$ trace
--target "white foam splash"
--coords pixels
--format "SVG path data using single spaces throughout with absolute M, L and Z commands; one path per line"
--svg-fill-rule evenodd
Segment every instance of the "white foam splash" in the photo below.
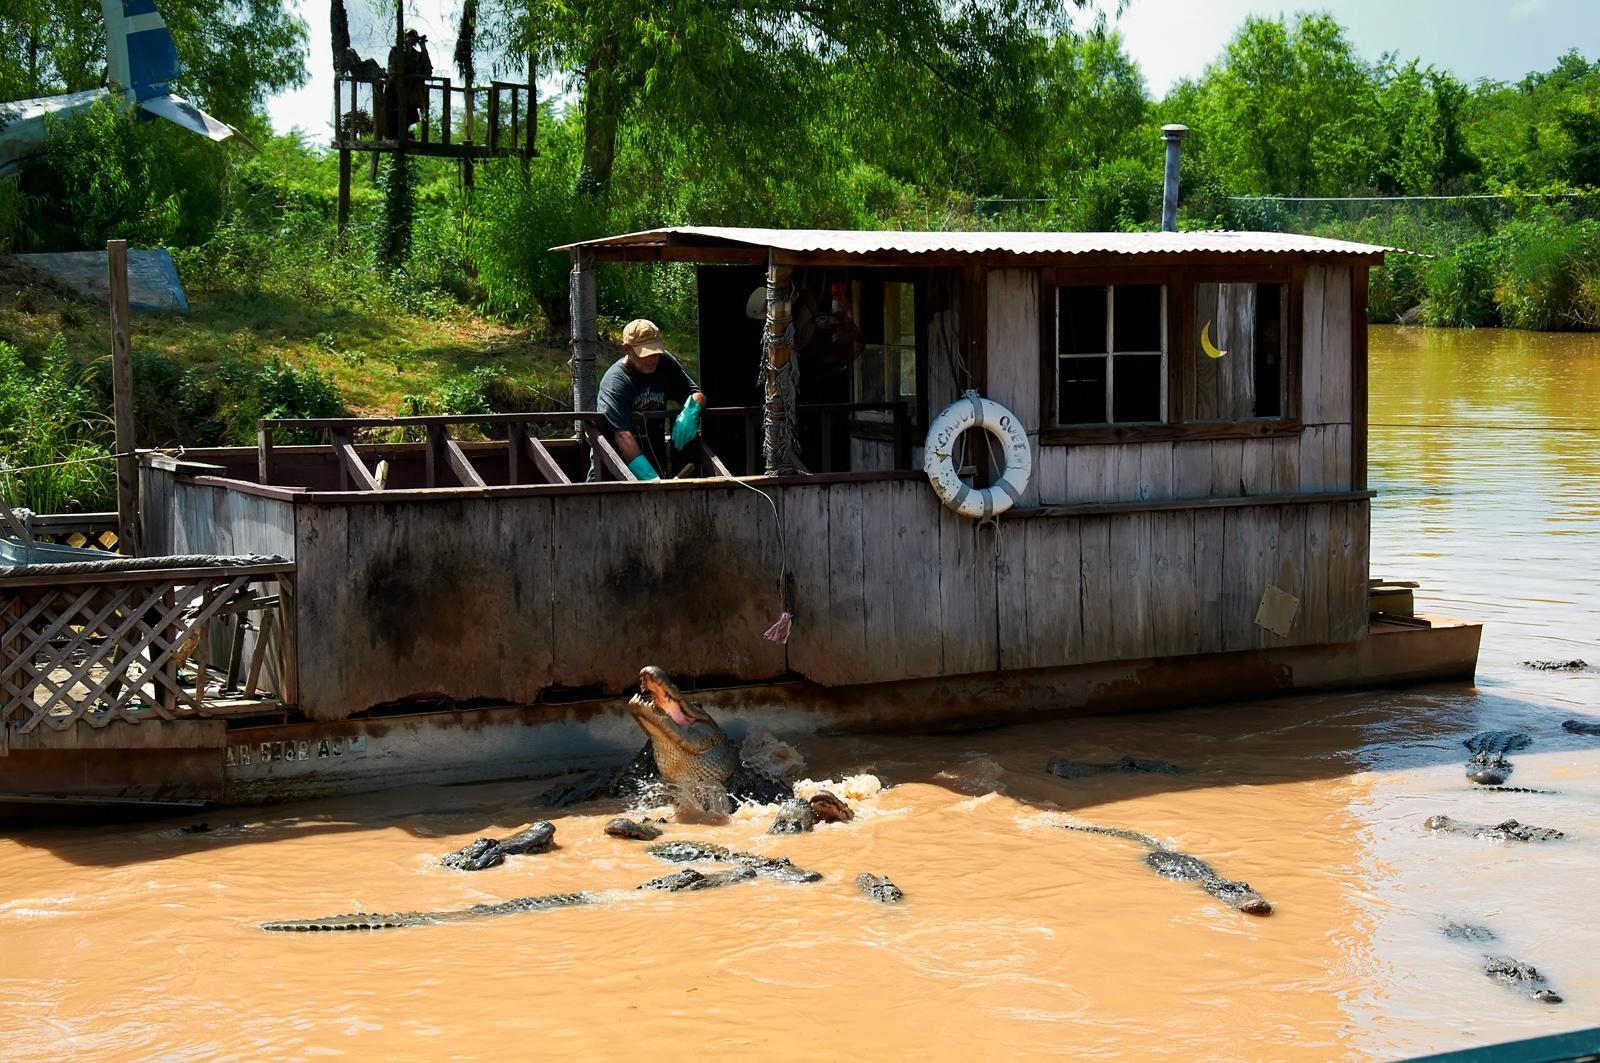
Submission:
M 838 780 L 827 779 L 818 781 L 807 778 L 798 780 L 793 785 L 796 796 L 806 800 L 824 790 L 844 799 L 860 801 L 876 796 L 884 789 L 883 783 L 876 775 L 864 773 L 843 778 Z
M 745 738 L 740 749 L 741 760 L 747 765 L 783 781 L 791 782 L 804 772 L 806 766 L 803 756 L 793 747 L 779 739 L 769 731 L 751 731 Z

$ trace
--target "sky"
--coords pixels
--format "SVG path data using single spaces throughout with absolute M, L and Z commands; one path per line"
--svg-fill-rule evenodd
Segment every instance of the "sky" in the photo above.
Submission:
M 1152 94 L 1159 97 L 1178 79 L 1198 76 L 1218 55 L 1247 15 L 1274 16 L 1310 9 L 1328 11 L 1344 26 L 1357 51 L 1372 61 L 1388 51 L 1445 69 L 1470 83 L 1483 78 L 1513 82 L 1529 72 L 1550 68 L 1561 54 L 1576 46 L 1590 60 L 1600 58 L 1600 0 L 1326 0 L 1297 5 L 1253 0 L 1126 0 L 1124 11 L 1109 23 L 1123 34 L 1125 49 L 1140 66 Z M 281 133 L 298 126 L 316 143 L 328 140 L 332 73 L 328 59 L 328 4 L 322 0 L 294 0 L 311 31 L 311 78 L 307 86 L 274 97 L 267 106 L 274 125 Z M 406 0 L 409 22 L 429 37 L 435 70 L 451 69 L 450 58 L 461 0 Z M 1098 0 L 1101 10 L 1115 11 L 1115 0 Z M 539 86 L 543 97 L 560 87 L 552 83 Z M 346 0 L 352 11 L 364 0 Z

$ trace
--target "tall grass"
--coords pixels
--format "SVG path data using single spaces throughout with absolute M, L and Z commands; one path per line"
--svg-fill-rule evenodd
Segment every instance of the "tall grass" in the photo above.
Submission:
M 1552 213 L 1542 213 L 1528 219 L 1513 222 L 1497 234 L 1505 260 L 1496 277 L 1495 296 L 1503 323 L 1514 328 L 1549 330 L 1593 328 L 1599 307 L 1592 302 L 1600 269 L 1600 222 L 1589 219 L 1570 221 Z
M 25 507 L 38 512 L 74 512 L 104 510 L 111 507 L 114 477 L 111 422 L 98 409 L 82 368 L 69 358 L 63 338 L 58 333 L 45 352 L 37 369 L 30 370 L 15 347 L 0 340 L 0 495 L 12 507 Z

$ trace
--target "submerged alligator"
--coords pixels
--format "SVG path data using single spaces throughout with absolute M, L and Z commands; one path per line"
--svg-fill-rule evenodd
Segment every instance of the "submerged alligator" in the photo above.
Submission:
M 1175 774 L 1181 772 L 1177 765 L 1164 760 L 1136 758 L 1131 756 L 1124 756 L 1112 763 L 1089 763 L 1072 761 L 1065 758 L 1055 758 L 1046 765 L 1046 771 L 1063 778 L 1078 779 L 1106 773 L 1151 774 Z
M 1424 826 L 1433 831 L 1464 834 L 1474 837 L 1502 841 L 1546 841 L 1565 837 L 1564 833 L 1559 830 L 1522 824 L 1512 818 L 1497 824 L 1482 824 L 1456 820 L 1446 815 L 1434 815 L 1425 821 Z
M 460 922 L 490 916 L 525 913 L 594 903 L 596 897 L 591 893 L 579 892 L 517 898 L 490 904 L 480 904 L 464 909 L 426 912 L 376 913 L 359 912 L 305 920 L 274 921 L 262 924 L 262 930 L 281 932 L 367 931 Z
M 440 863 L 445 867 L 465 871 L 479 871 L 500 865 L 507 856 L 543 853 L 552 847 L 556 828 L 547 821 L 538 821 L 502 841 L 481 836 L 462 848 L 441 858 Z
M 1065 824 L 1065 829 L 1114 837 L 1139 843 L 1151 851 L 1145 855 L 1145 863 L 1158 874 L 1175 880 L 1195 882 L 1210 895 L 1244 913 L 1263 916 L 1271 914 L 1273 906 L 1246 883 L 1222 878 L 1208 864 L 1193 856 L 1170 849 L 1151 836 L 1130 830 L 1103 826 Z
M 886 876 L 880 876 L 862 872 L 856 879 L 857 887 L 867 898 L 882 904 L 898 904 L 904 899 L 903 891 Z
M 640 671 L 640 690 L 628 703 L 629 711 L 647 737 L 647 744 L 629 763 L 614 771 L 596 773 L 574 783 L 554 787 L 542 796 L 545 802 L 562 807 L 597 798 L 656 799 L 670 795 L 715 811 L 725 811 L 747 802 L 762 804 L 777 803 L 795 797 L 791 786 L 741 762 L 737 748 L 708 712 L 686 698 L 660 667 L 648 666 Z
M 1483 969 L 1486 976 L 1500 983 L 1523 992 L 1535 999 L 1546 1003 L 1557 1004 L 1563 1002 L 1563 998 L 1549 987 L 1548 981 L 1536 968 L 1509 957 L 1499 956 L 1485 956 Z
M 1588 662 L 1582 659 L 1573 659 L 1565 661 L 1545 660 L 1526 660 L 1521 662 L 1524 666 L 1541 671 L 1586 671 L 1589 667 Z
M 1592 736 L 1600 736 L 1600 721 L 1569 719 L 1563 723 L 1563 729 L 1571 733 Z
M 673 892 L 696 891 L 750 880 L 758 876 L 789 883 L 810 883 L 822 880 L 820 873 L 799 868 L 786 858 L 758 856 L 706 842 L 678 840 L 650 845 L 646 851 L 671 863 L 715 862 L 731 865 L 728 869 L 707 874 L 688 867 L 643 883 L 636 889 Z M 595 893 L 577 892 L 518 898 L 456 910 L 386 913 L 359 912 L 312 919 L 267 922 L 261 926 L 268 932 L 369 931 L 461 922 L 489 916 L 516 914 L 595 903 L 599 898 Z
M 1476 783 L 1487 786 L 1498 786 L 1503 784 L 1512 772 L 1512 766 L 1505 758 L 1505 754 L 1526 748 L 1531 744 L 1531 739 L 1526 733 L 1511 731 L 1489 731 L 1478 733 L 1466 739 L 1463 743 L 1472 755 L 1466 763 L 1466 777 Z
M 1534 999 L 1549 1003 L 1563 1003 L 1563 998 L 1549 987 L 1546 979 L 1536 968 L 1509 957 L 1484 955 L 1482 972 L 1490 979 L 1526 993 Z M 1476 943 L 1497 941 L 1497 936 L 1492 929 L 1481 925 L 1452 922 L 1442 923 L 1441 930 L 1446 936 L 1456 940 Z
M 646 851 L 659 858 L 675 863 L 714 862 L 730 864 L 750 869 L 753 873 L 781 881 L 795 883 L 807 883 L 819 881 L 822 877 L 820 873 L 798 868 L 786 857 L 764 857 L 754 854 L 732 850 L 714 843 L 691 840 L 673 840 L 650 845 Z

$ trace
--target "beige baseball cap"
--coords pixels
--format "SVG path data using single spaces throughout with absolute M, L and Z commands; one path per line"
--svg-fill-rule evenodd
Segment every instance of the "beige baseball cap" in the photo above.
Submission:
M 621 341 L 637 355 L 646 357 L 659 355 L 666 352 L 661 340 L 661 332 L 655 323 L 645 319 L 634 319 L 624 327 Z

